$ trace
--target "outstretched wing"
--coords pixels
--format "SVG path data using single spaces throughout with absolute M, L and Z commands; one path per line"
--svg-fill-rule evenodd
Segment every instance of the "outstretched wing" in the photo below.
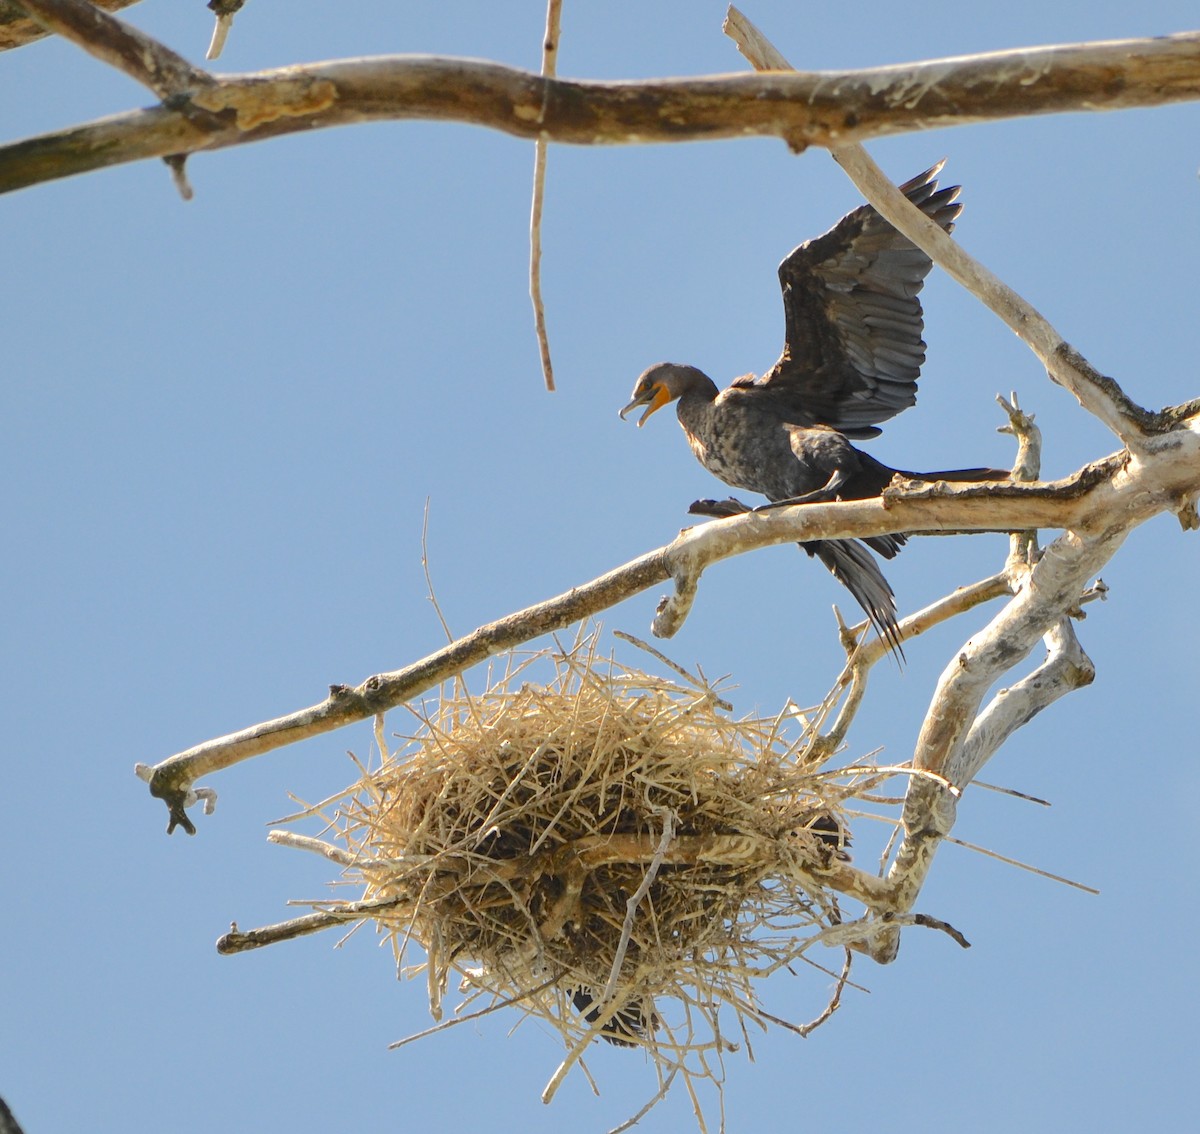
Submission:
M 848 214 L 828 232 L 797 247 L 779 266 L 786 318 L 786 340 L 783 355 L 767 375 L 748 384 L 767 389 L 799 420 L 832 426 L 852 438 L 878 435 L 876 426 L 916 402 L 916 384 L 925 355 L 922 309 L 917 297 L 932 263 L 928 257 L 866 204 Z M 900 186 L 906 197 L 949 232 L 961 209 L 958 185 L 939 190 L 936 181 L 942 162 Z

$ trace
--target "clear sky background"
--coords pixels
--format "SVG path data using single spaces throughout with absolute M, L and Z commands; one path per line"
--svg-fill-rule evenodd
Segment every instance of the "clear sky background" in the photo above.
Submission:
M 117 1130 L 607 1130 L 655 1090 L 645 1058 L 598 1044 L 588 1058 L 602 1095 L 575 1074 L 548 1109 L 537 1097 L 562 1055 L 549 1029 L 500 1014 L 391 1053 L 386 1045 L 429 1024 L 422 982 L 397 982 L 389 953 L 362 932 L 339 951 L 331 934 L 224 959 L 212 944 L 234 918 L 245 928 L 288 917 L 287 900 L 325 895 L 329 864 L 264 842 L 270 820 L 348 783 L 371 738 L 365 725 L 269 755 L 213 779 L 221 800 L 194 837 L 163 835 L 167 815 L 131 771 L 203 740 L 321 700 L 330 682 L 352 683 L 423 656 L 445 641 L 421 577 L 421 528 L 427 500 L 429 565 L 443 611 L 456 634 L 587 580 L 674 537 L 693 498 L 721 494 L 665 412 L 640 430 L 616 417 L 641 369 L 662 358 L 696 363 L 722 382 L 773 363 L 783 339 L 776 262 L 860 201 L 823 150 L 795 157 L 778 141 L 550 150 L 543 282 L 560 392 L 543 392 L 526 289 L 531 145 L 472 127 L 409 122 L 324 131 L 191 159 L 195 200 L 183 204 L 159 161 L 122 167 L 2 197 L 2 506 L 3 922 L 0 944 L 0 1090 L 30 1134 Z M 860 963 L 842 1011 L 807 1041 L 777 1029 L 726 1062 L 730 1131 L 1192 1129 L 1196 1044 L 1196 583 L 1200 540 L 1165 516 L 1136 531 L 1104 574 L 1112 593 L 1079 628 L 1098 678 L 1020 731 L 983 777 L 1054 801 L 1050 810 L 976 790 L 964 797 L 956 835 L 1101 889 L 1094 897 L 952 846 L 942 850 L 918 908 L 955 924 L 974 944 L 964 952 L 943 935 L 909 930 L 895 965 Z M 1200 106 L 1058 116 L 894 138 L 869 149 L 898 180 L 944 156 L 967 205 L 956 235 L 1141 403 L 1155 408 L 1199 395 Z M 995 394 L 1016 389 L 1045 432 L 1044 475 L 1061 476 L 1117 447 L 989 313 L 937 271 L 925 291 L 929 353 L 918 407 L 892 423 L 871 451 L 904 468 L 1010 463 Z M 798 68 L 860 67 L 1026 45 L 1172 33 L 1197 24 L 1192 2 L 1048 4 L 1041 0 L 839 5 L 760 0 L 745 9 Z M 819 566 L 782 547 L 714 567 L 670 655 L 733 679 L 739 713 L 819 700 L 841 662 L 829 606 L 853 606 Z M 236 72 L 336 57 L 405 52 L 469 55 L 537 69 L 544 3 L 250 1 L 219 66 Z M 567 0 L 559 72 L 567 77 L 626 78 L 738 71 L 745 65 L 720 30 L 724 3 Z M 0 55 L 0 134 L 11 140 L 151 103 L 148 92 L 66 43 L 48 41 Z M 990 612 L 978 612 L 909 645 L 906 670 L 880 665 L 849 751 L 906 760 L 939 670 Z M 917 539 L 887 570 L 905 611 L 1000 568 L 1003 538 Z M 201 61 L 212 21 L 201 0 L 145 0 L 125 16 L 194 60 Z M 802 1022 L 822 1003 L 826 982 L 805 971 L 769 983 L 768 1010 Z M 646 636 L 659 590 L 611 610 L 604 624 Z M 687 1096 L 677 1091 L 639 1129 L 693 1129 Z

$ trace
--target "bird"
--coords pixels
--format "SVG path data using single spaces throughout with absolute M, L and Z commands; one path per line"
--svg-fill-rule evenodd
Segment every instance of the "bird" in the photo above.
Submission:
M 925 356 L 923 312 L 918 296 L 933 262 L 868 204 L 846 214 L 829 231 L 794 248 L 778 267 L 785 312 L 785 346 L 776 364 L 761 376 L 743 375 L 722 391 L 700 368 L 671 362 L 654 364 L 640 375 L 620 418 L 643 406 L 639 428 L 659 409 L 677 400 L 677 415 L 695 457 L 726 484 L 763 494 L 771 503 L 760 507 L 878 497 L 896 475 L 909 479 L 966 483 L 1007 479 L 1007 471 L 984 467 L 920 473 L 891 468 L 850 443 L 880 435 L 879 425 L 915 403 L 917 382 Z M 894 594 L 871 551 L 891 560 L 908 538 L 901 533 L 854 539 L 805 541 L 799 546 L 820 560 L 854 597 L 897 660 L 903 659 Z M 949 233 L 961 211 L 960 186 L 937 187 L 943 160 L 899 187 L 908 199 Z M 690 512 L 719 517 L 753 510 L 739 500 L 694 502 Z
M 624 1005 L 601 1026 L 600 1037 L 610 1044 L 620 1047 L 636 1047 L 639 1041 L 657 1030 L 659 1020 L 652 1007 L 638 1001 Z M 580 986 L 569 990 L 575 1008 L 588 1024 L 593 1024 L 601 1017 L 601 995 Z

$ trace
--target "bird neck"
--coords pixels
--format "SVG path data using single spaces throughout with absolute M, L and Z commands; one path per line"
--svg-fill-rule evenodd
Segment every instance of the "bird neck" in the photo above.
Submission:
M 705 373 L 693 368 L 688 376 L 688 382 L 679 398 L 679 407 L 681 411 L 685 405 L 694 406 L 700 406 L 712 403 L 718 395 L 719 391 L 718 387 Z

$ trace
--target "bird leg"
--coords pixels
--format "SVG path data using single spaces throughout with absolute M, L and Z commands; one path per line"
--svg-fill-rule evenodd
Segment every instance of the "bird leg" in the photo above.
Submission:
M 823 486 L 808 493 L 786 498 L 756 507 L 752 511 L 759 512 L 768 511 L 782 507 L 800 504 L 833 502 L 840 499 L 840 491 L 850 479 L 849 473 L 841 468 L 835 468 L 828 480 Z

